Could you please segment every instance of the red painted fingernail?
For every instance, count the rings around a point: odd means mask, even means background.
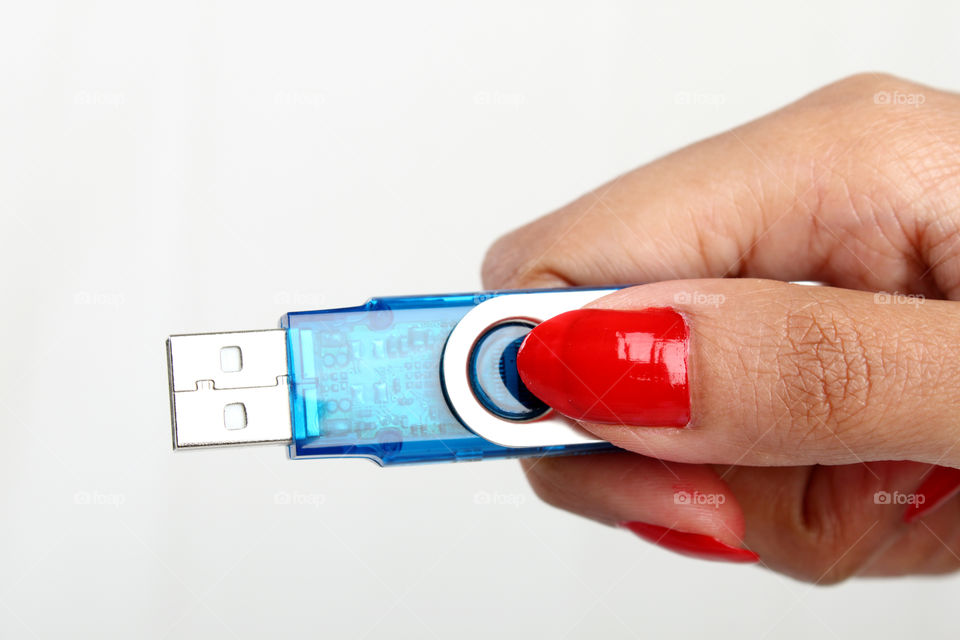
[[[960,469],[937,466],[930,473],[914,493],[914,501],[909,504],[902,519],[908,523],[912,522],[921,517],[934,511],[960,491]]]
[[[690,400],[687,363],[689,332],[682,315],[669,308],[652,308],[640,311],[587,309],[566,312],[541,323],[528,334],[518,353],[517,364],[521,378],[532,393],[559,412],[571,418],[598,423],[682,427],[690,421]]]
[[[749,550],[730,546],[712,537],[705,535],[678,531],[659,526],[641,522],[627,522],[620,524],[647,541],[681,554],[701,559],[746,563],[759,562],[759,555]]]

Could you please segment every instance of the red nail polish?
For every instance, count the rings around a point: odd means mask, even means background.
[[[688,327],[680,314],[670,308],[652,308],[639,311],[588,309],[566,312],[541,323],[528,334],[518,353],[517,364],[521,378],[532,393],[559,412],[571,418],[599,423],[656,426],[683,427],[690,421],[690,402],[687,361],[689,336]]]
[[[749,563],[759,561],[759,555],[749,550],[730,546],[712,537],[700,534],[683,532],[656,525],[640,522],[625,522],[620,524],[640,537],[648,541],[681,554],[701,559],[732,562]]]
[[[915,500],[909,504],[902,519],[908,523],[912,522],[917,519],[934,511],[960,491],[960,469],[937,466],[929,474],[914,493]]]

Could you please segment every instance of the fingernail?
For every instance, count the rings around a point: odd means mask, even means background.
[[[681,554],[701,559],[743,563],[751,563],[759,561],[759,556],[750,550],[730,546],[710,536],[679,531],[656,525],[635,521],[622,523],[621,526],[628,529],[643,539]]]
[[[521,378],[531,392],[557,411],[571,418],[599,423],[653,426],[683,427],[690,421],[690,401],[687,364],[689,336],[688,328],[682,316],[671,308],[652,308],[638,311],[588,309],[566,312],[541,323],[528,334],[518,353],[517,364]]]
[[[914,500],[908,506],[902,519],[908,523],[912,522],[921,517],[934,511],[960,491],[960,469],[937,466],[930,473],[914,493]]]

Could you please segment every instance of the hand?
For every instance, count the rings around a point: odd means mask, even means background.
[[[528,337],[520,354],[521,375],[531,389],[554,407],[627,452],[525,461],[532,487],[549,503],[607,524],[629,524],[637,534],[677,550],[715,559],[756,560],[775,570],[817,583],[833,583],[849,576],[947,572],[960,567],[960,501],[948,501],[960,485],[960,306],[960,259],[960,97],[887,76],[865,75],[843,80],[759,120],[684,149],[620,177],[559,210],[503,237],[489,251],[483,269],[485,286],[495,289],[653,282],[622,290],[589,305],[600,312],[577,312],[543,323]],[[782,282],[817,279],[831,287],[806,287]],[[634,337],[644,344],[630,350]]]

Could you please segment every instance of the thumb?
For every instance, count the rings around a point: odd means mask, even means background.
[[[777,466],[851,463],[875,460],[912,460],[960,467],[960,420],[960,304],[897,294],[880,294],[752,279],[714,279],[662,282],[620,290],[581,309],[545,321],[528,335],[518,355],[519,373],[529,389],[557,411],[581,422],[586,429],[622,448],[677,462]]]

